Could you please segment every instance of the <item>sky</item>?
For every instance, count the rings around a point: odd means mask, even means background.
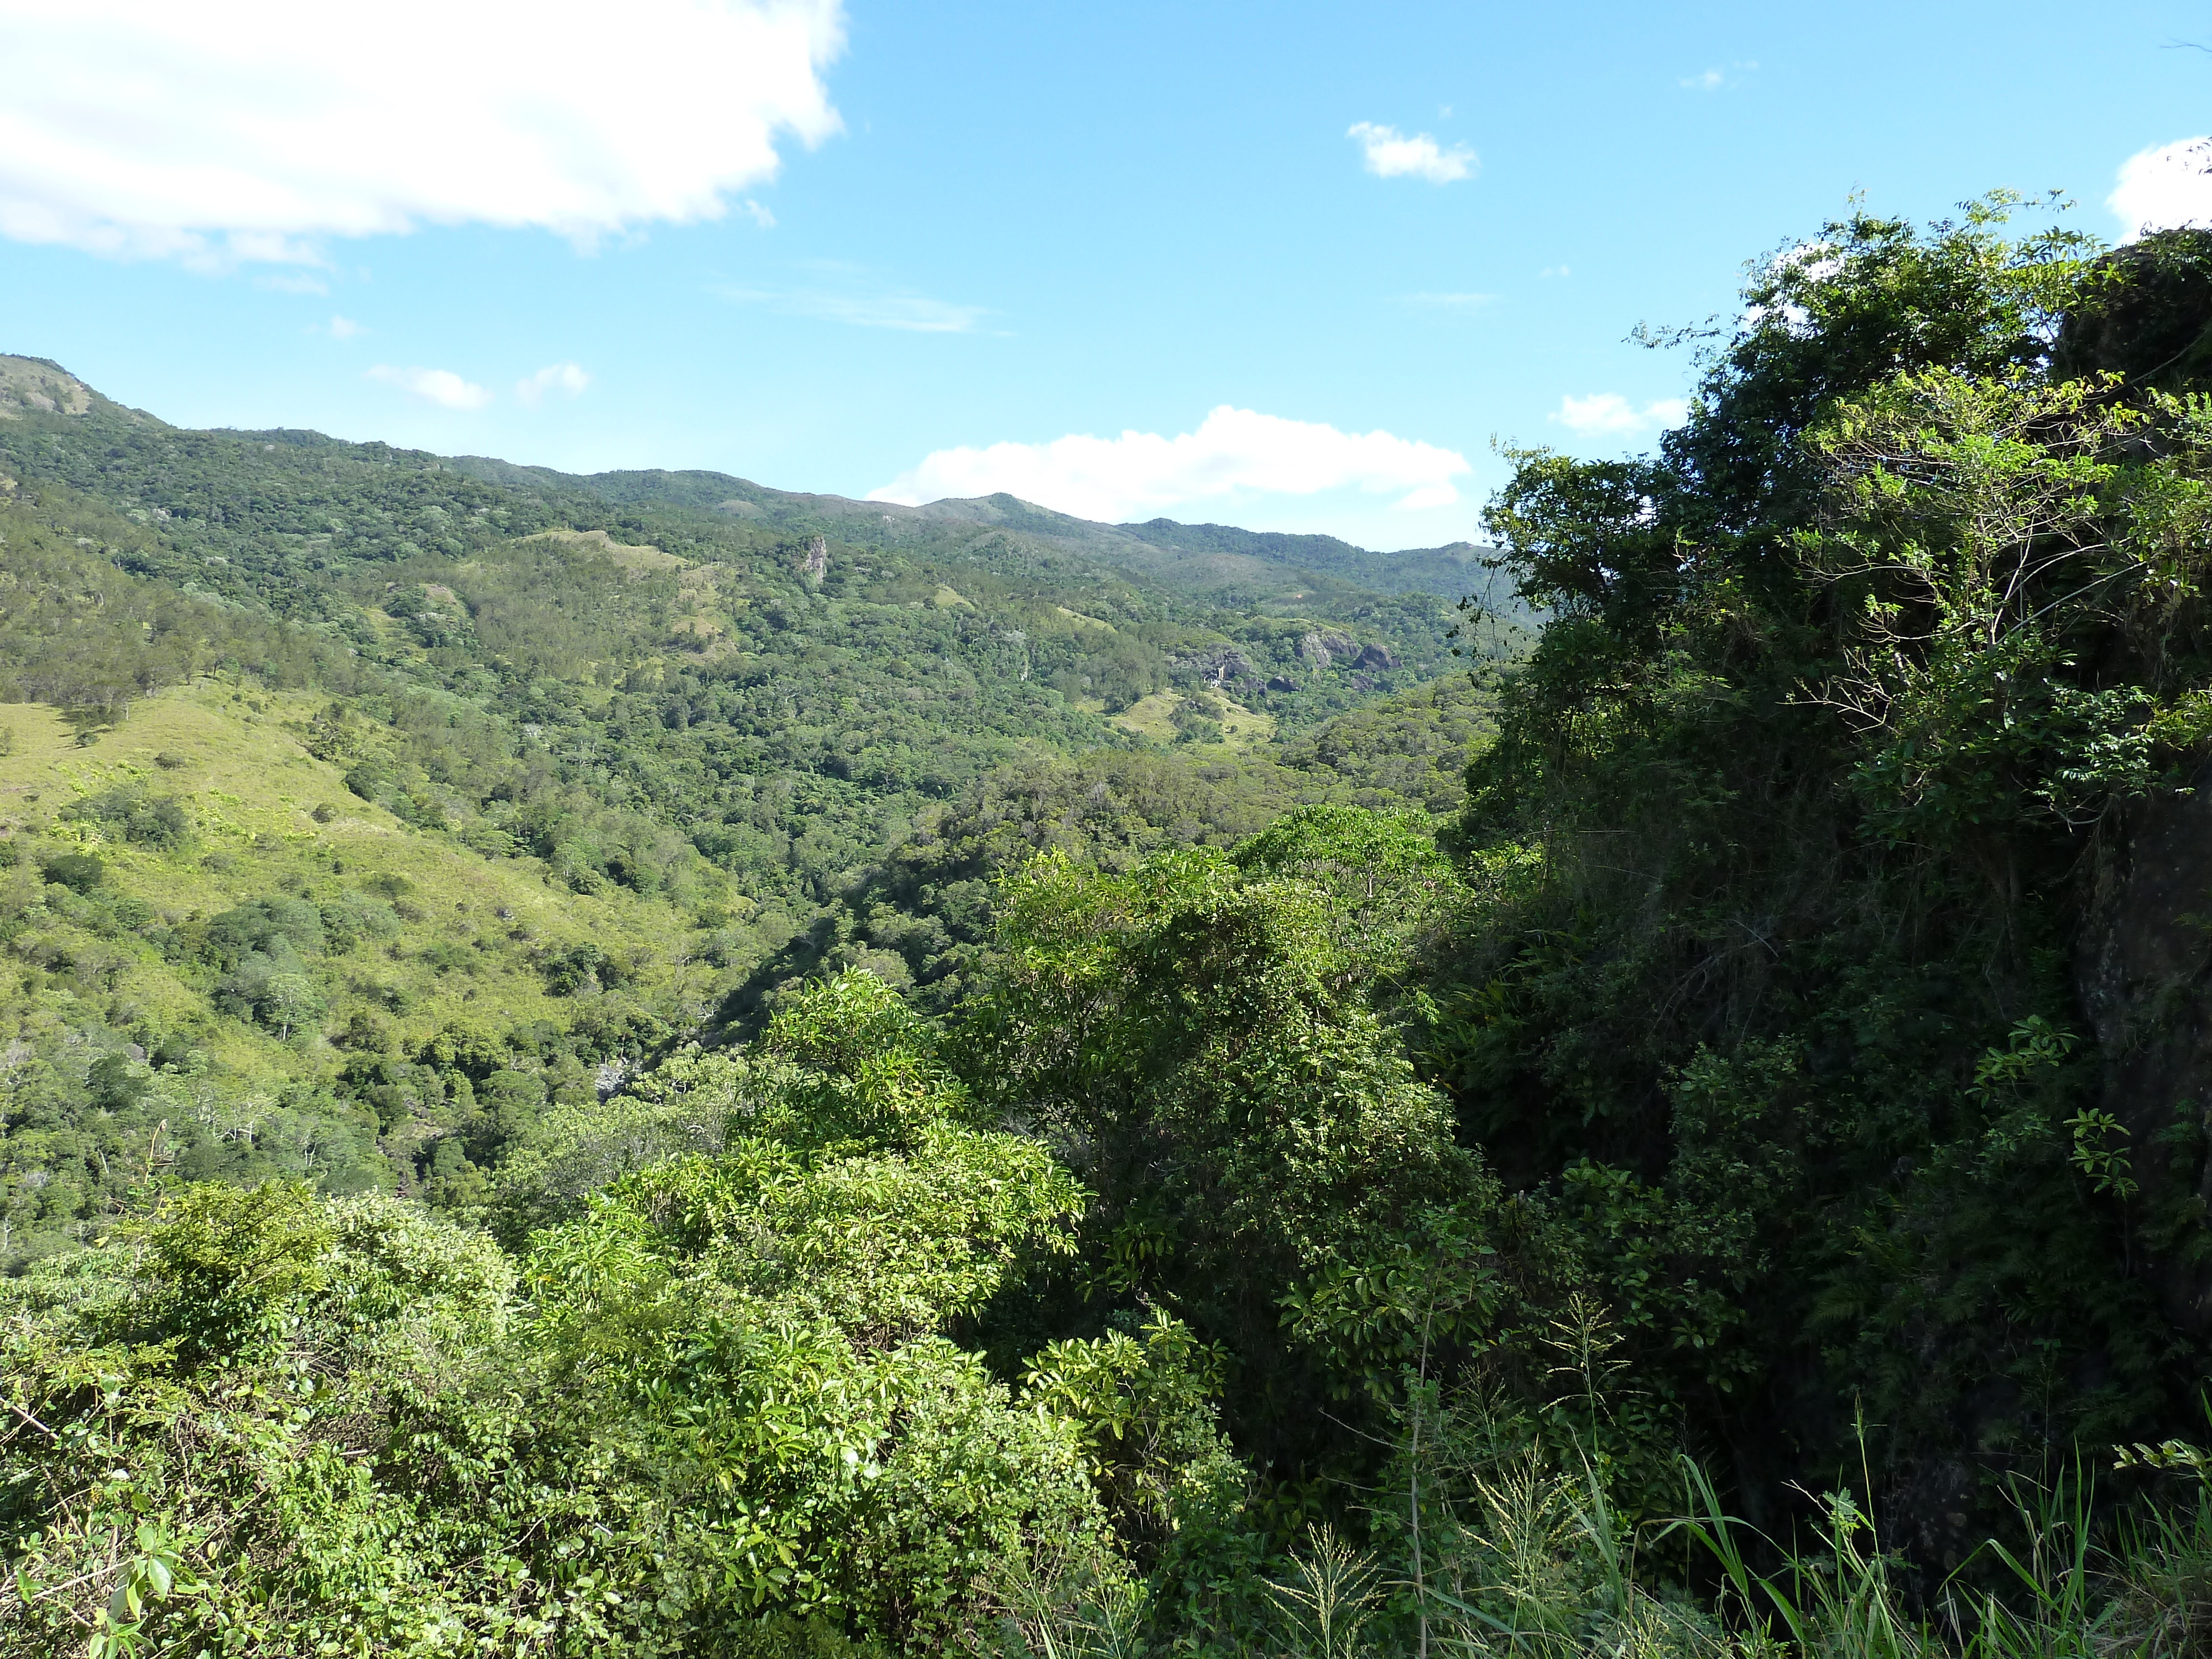
[[[1004,490],[1080,516],[1324,532],[1386,550],[1479,538],[1481,505],[1509,471],[1498,447],[1544,445],[1588,456],[1636,453],[1680,414],[1695,362],[1634,343],[1632,331],[1730,318],[1746,264],[1808,236],[1851,204],[1925,220],[1996,186],[2068,196],[2063,221],[2110,240],[2212,216],[2212,7],[2163,3],[1526,4],[934,4],[866,0],[536,0],[299,5],[293,0],[0,0],[0,350],[54,359],[108,395],[181,425],[298,428],[580,471],[708,467],[779,488],[914,501]]]

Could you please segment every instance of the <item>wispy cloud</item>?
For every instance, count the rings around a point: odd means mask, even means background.
[[[333,339],[342,341],[352,339],[368,331],[364,325],[342,315],[333,314],[325,327],[325,331]]]
[[[2123,165],[2107,204],[2122,222],[2124,240],[2130,242],[2155,229],[2212,225],[2212,137],[2197,137],[2139,152]]]
[[[1687,399],[1679,398],[1654,399],[1638,410],[1626,398],[1615,392],[1601,392],[1582,398],[1564,396],[1560,408],[1547,417],[1581,436],[1634,436],[1648,434],[1680,423],[1687,416]]]
[[[1695,91],[1711,93],[1740,82],[1743,77],[1759,68],[1756,60],[1744,60],[1710,67],[1698,73],[1680,78],[1678,83],[1683,88]]]
[[[548,365],[517,382],[514,390],[516,399],[526,407],[537,407],[549,393],[558,392],[572,398],[581,394],[592,382],[590,374],[573,361]]]
[[[975,333],[988,312],[986,307],[946,301],[908,292],[870,289],[864,283],[829,283],[784,289],[723,286],[714,291],[733,303],[765,306],[781,314],[857,326],[925,333]]]
[[[1466,459],[1453,451],[1378,430],[1362,434],[1224,405],[1212,410],[1194,432],[1171,436],[1127,429],[1113,439],[1073,434],[1042,444],[1012,442],[937,451],[887,485],[871,492],[868,499],[907,503],[1004,492],[1073,514],[1111,523],[1152,516],[1187,504],[1249,495],[1306,495],[1340,488],[1403,494],[1395,506],[1413,510],[1450,505],[1459,500],[1453,479],[1471,471]]]
[[[494,393],[449,370],[410,367],[406,368],[379,364],[366,372],[366,378],[397,386],[420,401],[447,410],[467,411],[481,409],[493,401]]]
[[[763,229],[775,228],[777,222],[773,213],[764,205],[749,197],[740,204],[741,210],[752,219],[757,227]]]
[[[321,296],[329,294],[328,283],[320,277],[301,272],[284,272],[260,276],[255,279],[255,286],[270,291],[294,295]]]
[[[1346,136],[1360,144],[1366,170],[1380,178],[1415,177],[1439,185],[1470,178],[1480,163],[1476,152],[1462,143],[1446,149],[1428,133],[1407,137],[1390,126],[1360,121],[1348,129]]]

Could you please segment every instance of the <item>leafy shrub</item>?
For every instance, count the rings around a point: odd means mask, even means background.
[[[81,895],[89,894],[104,882],[106,873],[105,863],[96,854],[60,854],[41,860],[41,869],[46,880],[64,887]]]
[[[549,952],[538,963],[550,993],[557,996],[577,995],[622,984],[628,976],[625,965],[595,944],[585,942],[562,951]]]
[[[205,950],[211,959],[223,965],[234,965],[248,953],[283,948],[302,955],[321,955],[326,947],[322,908],[307,900],[275,895],[252,901],[217,915],[205,924]]]
[[[191,822],[182,801],[174,796],[150,797],[137,788],[119,788],[66,807],[62,816],[66,819],[97,823],[132,842],[161,849],[173,848],[182,844],[191,834]]]

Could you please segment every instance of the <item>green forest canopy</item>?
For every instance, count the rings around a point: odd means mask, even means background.
[[[414,844],[529,872],[627,926],[682,914],[714,937],[776,902],[786,926],[740,945],[697,1018],[635,992],[665,968],[580,939],[513,960],[595,1012],[537,1052],[450,1024],[414,1046],[308,1026],[334,937],[420,925],[319,875],[189,927],[196,972],[282,1052],[347,1055],[325,1095],[430,1124],[409,1198],[281,1180],[185,1182],[152,1152],[72,1249],[10,1279],[1,1309],[10,1651],[866,1653],[881,1652],[2200,1653],[2212,1635],[2205,1375],[2204,762],[2212,716],[2201,592],[2212,506],[2212,234],[2167,232],[2110,254],[2066,234],[2014,235],[2002,199],[1925,228],[1856,214],[1756,270],[1735,331],[1709,341],[1691,413],[1650,457],[1595,464],[1525,451],[1488,522],[1539,639],[1468,705],[1382,679],[1315,692],[1313,639],[1397,617],[1378,654],[1442,668],[1443,616],[1364,600],[1274,628],[1280,590],[1237,612],[1138,581],[1079,605],[1042,542],[1006,588],[944,556],[829,579],[679,573],[684,520],[623,524],[606,590],[650,611],[564,615],[540,553],[418,544],[385,576],[333,541],[325,599],[279,623],[218,588],[232,659],[303,686],[381,674],[300,725],[305,754]],[[150,791],[18,830],[19,916],[130,935],[98,848],[143,872],[208,834]],[[970,732],[944,784],[898,784],[837,731],[828,686],[910,652],[916,755]],[[1268,745],[1113,738],[1116,696],[1222,697],[1267,668],[1289,682]],[[1150,647],[1038,702],[1045,593]],[[799,855],[805,817],[739,808],[736,777],[817,778],[866,860]],[[766,667],[755,683],[625,646],[690,617]],[[187,1069],[153,1048],[86,1079],[93,1113]],[[1429,792],[1443,731],[1469,751],[1457,811]],[[1061,723],[1030,749],[993,709],[1035,706]],[[841,658],[842,629],[898,624],[882,647]],[[74,966],[40,994],[97,996]]]

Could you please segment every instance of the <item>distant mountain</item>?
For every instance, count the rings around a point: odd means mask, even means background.
[[[378,444],[358,445],[299,428],[189,434],[106,398],[50,359],[0,355],[0,422],[29,415],[105,417],[176,438],[222,439],[323,454],[335,462],[371,453],[402,465],[432,463],[466,478],[559,501],[585,496],[612,507],[655,507],[708,512],[799,532],[897,542],[962,527],[1014,532],[1050,551],[1092,559],[1175,588],[1235,605],[1297,600],[1352,588],[1382,594],[1430,593],[1449,601],[1497,586],[1480,561],[1492,550],[1473,542],[1390,552],[1363,549],[1333,537],[1255,532],[1223,525],[1185,525],[1165,518],[1116,526],[1082,520],[1000,493],[981,498],[944,500],[916,507],[777,489],[713,470],[622,470],[581,476],[483,456],[436,457]],[[1528,620],[1508,600],[1504,614]]]
[[[1479,561],[1494,550],[1474,543],[1459,542],[1443,547],[1382,552],[1364,549],[1330,536],[1253,532],[1222,525],[1185,525],[1164,518],[1118,527],[1151,544],[1195,553],[1233,555],[1255,558],[1279,567],[1337,577],[1382,592],[1431,592],[1448,598],[1480,585],[1485,574]]]
[[[1492,574],[1480,562],[1494,550],[1474,542],[1391,552],[1366,550],[1333,537],[1255,532],[1219,525],[1188,526],[1165,518],[1115,526],[1083,520],[1005,494],[910,506],[771,489],[734,476],[709,471],[623,471],[578,476],[477,456],[461,456],[449,461],[463,475],[517,488],[592,494],[617,507],[644,504],[708,509],[800,530],[846,528],[866,522],[872,535],[896,537],[901,528],[968,525],[1011,531],[1193,591],[1299,597],[1297,588],[1346,585],[1381,593],[1428,592],[1449,600],[1492,588]]]
[[[1514,625],[1462,635],[1453,603],[1490,577],[1472,544],[1383,554],[1332,538],[1173,523],[1097,524],[1001,494],[912,507],[772,489],[720,471],[637,470],[577,475],[481,456],[452,457],[295,429],[193,431],[119,405],[48,359],[0,356],[0,495],[11,588],[0,613],[0,695],[66,708],[99,726],[150,692],[215,672],[389,702],[386,722],[449,732],[482,719],[490,750],[551,755],[545,774],[597,803],[682,836],[757,899],[775,892],[803,913],[828,902],[901,835],[1018,752],[1167,751],[1205,767],[1293,751],[1325,723],[1522,648]],[[404,782],[454,823],[513,816],[483,763],[416,763],[368,788],[378,800]]]

